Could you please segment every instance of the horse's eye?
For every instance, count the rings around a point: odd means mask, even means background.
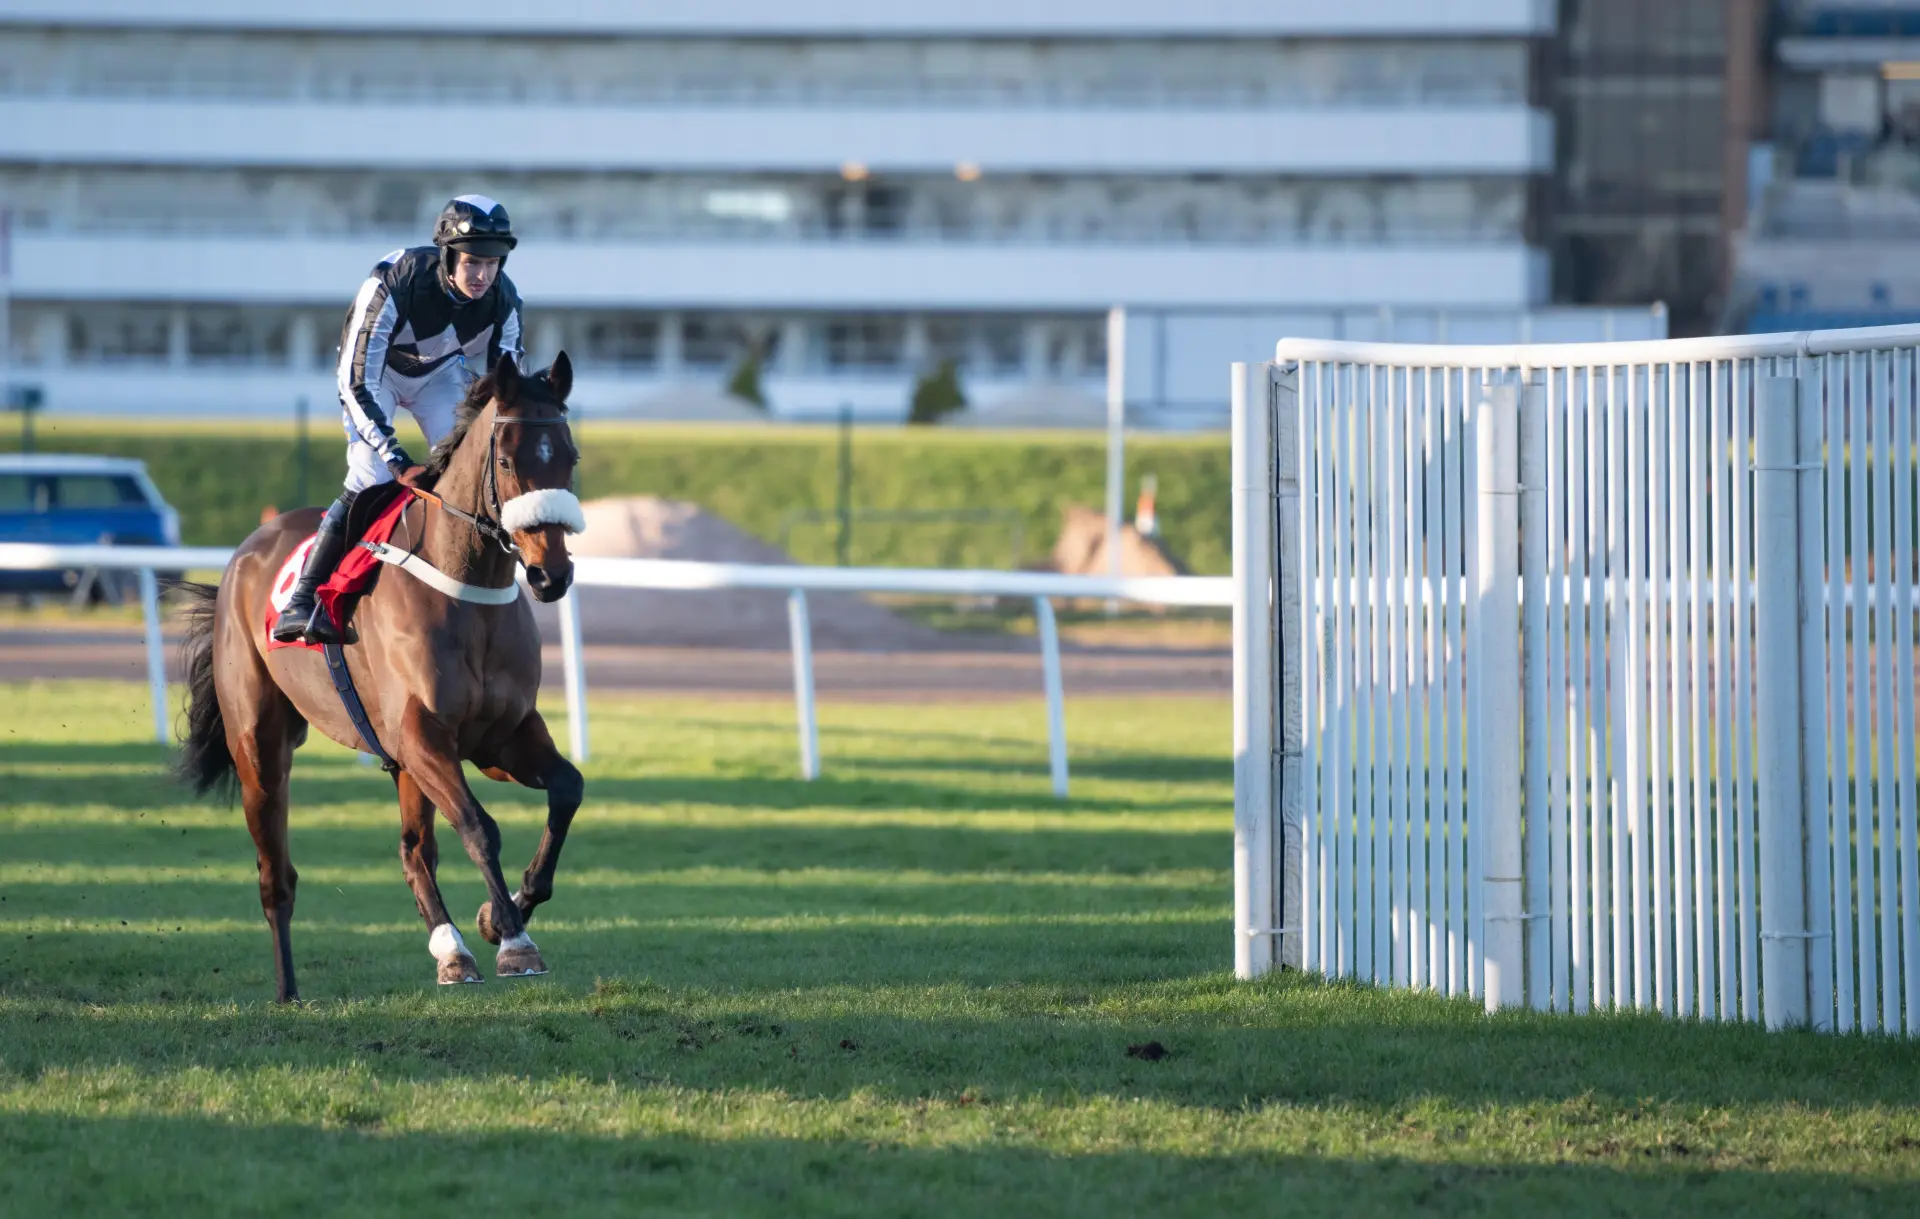
[[[505,456],[498,457],[498,465],[503,469],[511,469],[512,464],[511,459]]]

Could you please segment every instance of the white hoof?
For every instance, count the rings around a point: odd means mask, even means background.
[[[496,975],[503,977],[527,977],[544,975],[548,971],[539,951],[529,936],[523,933],[503,939],[496,958]]]
[[[437,979],[440,985],[457,985],[478,983],[482,981],[476,962],[456,928],[450,923],[443,923],[435,928],[430,936],[429,948],[437,963]]]

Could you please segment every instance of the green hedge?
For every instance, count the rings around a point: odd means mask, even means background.
[[[582,449],[581,490],[584,497],[645,493],[695,501],[768,541],[778,541],[786,514],[804,510],[833,511],[836,494],[836,430],[775,425],[731,427],[597,423],[588,418],[575,432]],[[1076,502],[1099,508],[1104,502],[1104,436],[1093,433],[994,433],[890,428],[855,430],[851,500],[858,509],[995,509],[1019,514],[1028,560],[1051,551],[1064,505]],[[290,425],[136,424],[91,420],[41,422],[39,448],[140,457],[180,516],[188,544],[234,544],[257,525],[263,505],[292,506],[298,483],[298,446]],[[1200,437],[1130,436],[1127,455],[1128,512],[1143,474],[1157,475],[1159,520],[1169,544],[1200,574],[1230,571],[1229,452],[1225,436]],[[1011,557],[1010,528],[998,522],[856,523],[848,557],[856,564],[1005,567]],[[313,427],[308,499],[325,502],[344,470],[344,441],[330,420]],[[794,527],[789,548],[804,562],[832,562],[836,529],[828,523]],[[0,451],[17,448],[17,436],[0,434]]]

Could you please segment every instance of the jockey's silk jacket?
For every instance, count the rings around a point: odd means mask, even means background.
[[[503,271],[485,296],[471,302],[453,293],[441,269],[439,248],[428,246],[395,250],[381,259],[358,291],[342,332],[336,378],[343,406],[355,431],[390,466],[398,452],[392,422],[395,399],[412,399],[425,382],[456,362],[473,378],[490,370],[503,352],[522,358],[521,299]]]

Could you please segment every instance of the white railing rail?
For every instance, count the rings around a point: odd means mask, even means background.
[[[751,589],[787,592],[801,770],[808,780],[819,777],[819,753],[808,593],[872,593],[1029,598],[1035,605],[1049,727],[1049,769],[1055,796],[1069,794],[1060,651],[1052,602],[1055,598],[1113,600],[1170,606],[1227,608],[1232,604],[1232,581],[1226,577],[1082,577],[1048,573],[884,568],[825,568],[664,560],[582,557],[575,560],[575,587],[668,591]],[[233,552],[226,548],[81,546],[0,543],[0,571],[94,568],[138,572],[156,741],[170,741],[157,572],[224,569]],[[570,595],[559,602],[570,755],[583,762],[589,754],[584,665],[577,599]]]
[[[1920,323],[1866,328],[1599,343],[1479,345],[1404,344],[1312,339],[1282,339],[1276,346],[1276,363],[1305,362],[1400,368],[1473,370],[1614,367],[1802,357],[1883,351],[1920,344]]]

